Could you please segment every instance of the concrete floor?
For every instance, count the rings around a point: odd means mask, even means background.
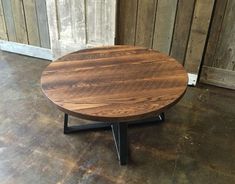
[[[166,122],[149,126],[130,128],[129,133],[131,161],[128,166],[119,166],[111,132],[107,131],[92,132],[70,135],[63,135],[63,113],[58,110],[45,98],[40,89],[40,76],[42,71],[50,63],[47,61],[8,53],[0,51],[0,180],[0,184],[10,184],[39,183],[46,184],[55,183],[59,184],[66,183],[70,184],[79,183],[97,184],[102,183],[138,183],[181,184],[186,183],[205,184],[209,183],[218,184],[235,184],[235,93],[231,90],[202,85],[196,88],[189,87],[182,101],[166,112]],[[73,123],[87,123],[87,121],[72,118]]]

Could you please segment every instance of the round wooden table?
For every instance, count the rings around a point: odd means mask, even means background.
[[[142,123],[150,121],[164,121],[164,111],[178,102],[186,91],[188,78],[187,74],[182,65],[173,58],[159,52],[141,47],[127,46],[118,46],[102,47],[82,50],[69,54],[48,65],[42,74],[41,81],[41,86],[44,93],[59,109],[65,113],[64,122],[64,133],[72,133],[80,131],[97,129],[98,128],[110,128],[112,129],[119,159],[122,165],[127,163],[128,157],[127,130],[127,126],[131,124]],[[74,116],[82,118],[102,122],[89,125],[68,126],[68,114]]]

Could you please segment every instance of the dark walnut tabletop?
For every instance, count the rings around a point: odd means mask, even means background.
[[[183,66],[174,59],[166,55],[153,50],[139,47],[127,46],[112,46],[110,47],[102,47],[78,51],[67,55],[50,64],[43,72],[41,79],[41,86],[44,93],[59,109],[68,114],[90,120],[119,122],[130,121],[157,115],[173,105],[182,97],[186,90],[188,78]]]

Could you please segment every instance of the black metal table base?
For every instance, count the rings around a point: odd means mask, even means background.
[[[98,123],[82,125],[72,126],[68,126],[68,114],[64,114],[64,133],[67,134],[75,133],[84,131],[99,130],[107,130],[111,129],[113,134],[115,144],[119,161],[120,161],[120,165],[126,165],[128,161],[128,141],[127,130],[129,126],[140,125],[140,124],[145,125],[151,123],[162,122],[165,120],[165,116],[163,112],[155,118],[148,119],[135,121],[131,122],[117,123],[101,123],[103,122]]]

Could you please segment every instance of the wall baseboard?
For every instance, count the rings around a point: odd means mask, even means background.
[[[206,66],[203,66],[202,69],[200,80],[200,82],[208,84],[217,86],[231,89],[235,89],[235,71],[231,70],[218,68]]]
[[[33,57],[45,59],[49,60],[53,60],[53,55],[51,49],[41,48],[43,47],[38,47],[30,45],[23,44],[9,41],[1,40],[0,41],[0,50],[11,52],[23,55],[25,55]]]

